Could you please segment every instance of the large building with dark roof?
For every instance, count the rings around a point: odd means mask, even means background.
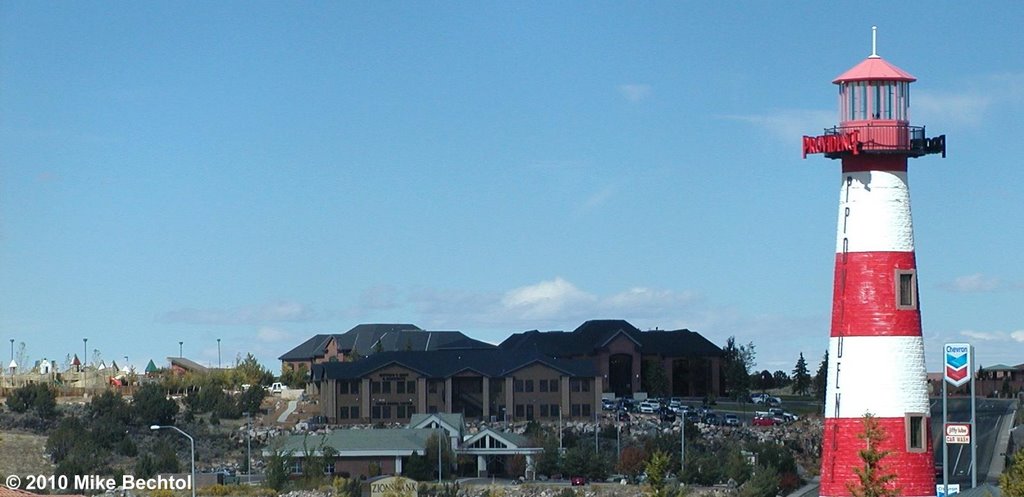
[[[590,320],[570,332],[551,331],[547,332],[531,331],[514,334],[499,345],[499,349],[511,351],[530,351],[556,358],[587,360],[591,362],[600,376],[602,390],[618,397],[630,397],[643,390],[644,361],[660,366],[668,383],[666,393],[672,396],[689,397],[720,396],[723,392],[721,375],[722,361],[722,350],[699,334],[685,329],[672,331],[641,331],[625,320]]]
[[[322,414],[333,423],[406,422],[419,413],[459,413],[467,419],[552,420],[560,418],[592,419],[601,407],[601,397],[631,397],[650,388],[648,394],[687,397],[712,397],[722,395],[722,350],[697,333],[688,330],[662,331],[641,331],[624,320],[589,320],[571,332],[537,330],[513,334],[497,346],[469,338],[460,332],[431,332],[409,324],[362,324],[343,334],[317,335],[280,357],[285,368],[305,368],[310,372],[311,392],[319,398]],[[653,388],[655,375],[661,379],[659,392]]]
[[[554,420],[560,417],[592,419],[600,408],[602,395],[601,381],[591,361],[555,358],[530,351],[509,351],[492,347],[476,349],[380,352],[353,362],[331,362],[315,364],[311,372],[311,385],[320,402],[321,412],[332,424],[406,422],[418,413],[460,413],[468,419],[521,420]]]
[[[379,351],[424,351],[493,348],[493,345],[470,338],[458,331],[425,331],[412,324],[361,324],[344,333],[316,335],[279,357],[282,362],[282,371],[296,371],[304,367],[309,372],[315,364],[330,362],[342,362],[373,354]]]

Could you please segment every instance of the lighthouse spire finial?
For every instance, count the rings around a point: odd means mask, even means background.
[[[877,26],[872,26],[872,50],[871,54],[868,58],[880,58],[877,52]]]

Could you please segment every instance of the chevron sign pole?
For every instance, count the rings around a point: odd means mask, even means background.
[[[943,346],[943,356],[944,382],[942,388],[943,420],[944,426],[949,423],[947,405],[947,388],[946,383],[955,387],[959,387],[970,381],[970,397],[971,401],[970,430],[974,434],[976,427],[976,410],[973,368],[973,345],[966,343],[950,343]],[[943,494],[949,495],[948,470],[948,442],[943,439]],[[977,459],[976,454],[977,446],[973,436],[970,442],[971,458],[972,488],[977,487],[977,474],[974,463]]]

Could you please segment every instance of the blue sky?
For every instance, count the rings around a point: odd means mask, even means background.
[[[277,371],[276,357],[315,333],[342,332],[361,322],[409,322],[433,330],[458,330],[492,343],[528,329],[571,330],[587,319],[624,318],[641,328],[690,328],[722,346],[729,336],[755,344],[758,369],[791,371],[800,351],[815,368],[828,343],[840,163],[817,156],[800,158],[800,137],[837,123],[834,77],[870,55],[870,26],[879,26],[879,54],[919,78],[912,88],[911,122],[948,137],[949,157],[913,159],[910,175],[928,367],[939,370],[941,343],[971,341],[981,365],[1024,363],[1024,282],[1020,142],[1024,104],[1024,3],[868,3],[854,10],[826,2],[167,2],[133,3],[2,2],[0,11],[0,357],[9,360],[9,339],[25,343],[27,357],[59,360],[83,350],[82,337],[105,358],[143,365],[179,353],[216,366],[218,337],[224,364],[249,351]]]

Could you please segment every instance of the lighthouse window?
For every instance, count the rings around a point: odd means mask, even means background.
[[[893,111],[892,107],[893,99],[894,87],[892,84],[888,84],[885,86],[886,98],[885,113],[883,117],[887,119],[893,119]]]
[[[867,101],[867,83],[859,83],[858,86],[859,103],[860,103],[858,111],[859,111],[859,119],[867,119],[867,108],[868,110]]]
[[[919,413],[908,413],[905,415],[906,437],[906,446],[908,452],[925,452],[926,448],[927,432],[927,426],[924,415]]]
[[[916,276],[914,270],[901,270],[897,272],[897,286],[896,290],[897,304],[897,309],[915,309],[917,306],[917,299]]]
[[[880,115],[881,109],[881,87],[877,85],[872,85],[872,119],[878,119],[882,116]]]

